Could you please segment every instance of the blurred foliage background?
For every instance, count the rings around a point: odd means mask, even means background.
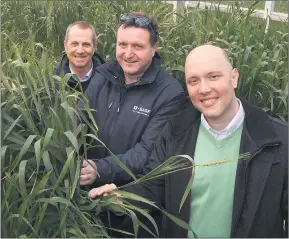
[[[183,69],[185,57],[190,50],[198,45],[210,42],[223,47],[228,50],[234,66],[239,68],[241,76],[237,94],[247,99],[253,103],[261,107],[271,115],[287,121],[288,77],[288,33],[287,22],[270,22],[269,31],[265,33],[266,20],[261,19],[250,16],[250,12],[257,8],[263,8],[264,1],[255,2],[251,1],[244,2],[236,1],[219,1],[229,6],[227,13],[222,12],[217,8],[213,11],[192,8],[188,9],[174,21],[173,5],[158,1],[126,1],[120,0],[117,1],[1,1],[1,37],[2,49],[1,54],[2,66],[10,60],[21,58],[24,62],[39,62],[41,55],[41,47],[47,48],[49,61],[55,64],[63,52],[63,43],[65,31],[69,24],[78,20],[86,20],[96,28],[99,42],[98,51],[106,60],[114,58],[116,27],[120,13],[132,11],[144,11],[156,18],[160,25],[160,47],[159,52],[162,58],[164,66],[184,85],[184,78]],[[276,10],[286,12],[287,1],[276,1]],[[251,8],[249,14],[239,9],[243,6]]]

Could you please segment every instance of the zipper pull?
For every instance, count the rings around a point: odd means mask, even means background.
[[[114,99],[110,104],[108,108],[110,109],[112,106],[114,102]]]
[[[118,113],[120,110],[120,108],[118,108],[117,111]]]

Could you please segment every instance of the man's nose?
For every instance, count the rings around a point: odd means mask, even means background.
[[[77,53],[83,53],[84,52],[83,47],[82,45],[78,45],[77,50],[76,49]]]
[[[127,58],[131,58],[133,55],[133,51],[132,47],[127,47],[125,51],[125,57]]]
[[[200,83],[199,92],[201,94],[205,94],[210,92],[211,91],[211,87],[210,84],[207,80],[201,79]]]

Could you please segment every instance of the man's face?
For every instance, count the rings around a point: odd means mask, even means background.
[[[124,28],[121,25],[117,32],[116,54],[116,58],[123,70],[125,75],[132,76],[138,76],[143,74],[147,69],[150,65],[153,57],[157,48],[158,44],[152,47],[150,43],[150,35],[148,30],[143,28],[131,27]]]
[[[84,69],[88,71],[91,67],[92,61],[92,57],[96,49],[96,45],[95,47],[92,40],[93,34],[91,30],[92,29],[81,29],[76,25],[77,26],[72,26],[69,32],[68,39],[67,41],[64,41],[64,45],[70,65],[73,71],[80,71],[84,70]]]
[[[221,123],[233,117],[237,113],[235,108],[236,98],[234,90],[237,86],[239,75],[237,69],[231,70],[224,56],[220,54],[214,55],[214,52],[204,52],[204,54],[197,54],[187,59],[185,69],[186,83],[189,96],[194,106],[201,112],[202,112],[207,120]]]

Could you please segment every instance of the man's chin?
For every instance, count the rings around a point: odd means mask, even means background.
[[[81,69],[86,67],[88,65],[86,64],[74,64],[75,68],[77,68]]]

